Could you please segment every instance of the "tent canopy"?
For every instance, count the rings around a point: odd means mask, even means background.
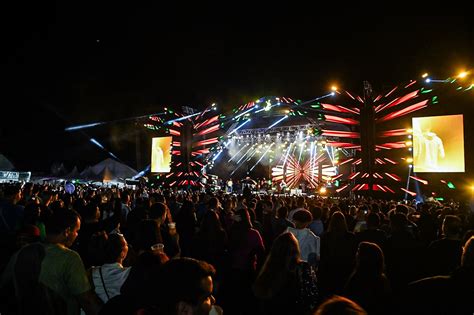
[[[0,171],[11,171],[15,169],[14,165],[2,154],[0,152]]]
[[[91,180],[96,180],[105,182],[123,180],[127,178],[130,178],[138,174],[138,172],[132,168],[127,165],[110,158],[107,159],[91,167],[86,168],[80,175],[81,178]]]

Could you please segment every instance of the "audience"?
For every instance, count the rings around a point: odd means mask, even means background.
[[[37,243],[29,244],[19,250],[11,259],[3,274],[1,284],[2,288],[12,282],[14,288],[16,305],[18,314],[80,314],[80,307],[88,314],[98,314],[102,303],[93,290],[89,281],[82,261],[77,252],[69,249],[77,237],[81,222],[78,214],[74,211],[57,209],[46,221],[46,240],[45,244]]]
[[[247,189],[244,194],[203,191],[199,192],[155,189],[143,187],[137,190],[113,187],[94,188],[78,184],[74,193],[67,193],[53,185],[28,184],[24,186],[0,183],[0,246],[2,253],[0,261],[0,314],[80,314],[132,314],[221,314],[223,308],[227,314],[364,314],[420,314],[473,314],[474,306],[471,296],[474,291],[474,216],[466,206],[450,202],[445,205],[431,200],[421,204],[364,198],[355,199],[256,194]],[[330,299],[319,306],[323,298]]]

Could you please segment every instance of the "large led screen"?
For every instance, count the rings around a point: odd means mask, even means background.
[[[151,166],[151,172],[162,173],[166,173],[170,172],[171,155],[170,150],[171,152],[171,147],[172,137],[156,137],[152,139],[152,143]]]
[[[417,117],[412,119],[413,137],[413,144],[414,172],[465,172],[464,153],[463,115],[449,115],[447,116]]]

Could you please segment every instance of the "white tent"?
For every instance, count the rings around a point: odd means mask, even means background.
[[[74,166],[73,170],[68,174],[65,176],[63,177],[66,179],[76,179],[80,178],[80,174],[77,168],[77,166]]]
[[[132,168],[127,165],[110,158],[105,160],[83,171],[81,174],[84,179],[96,180],[104,182],[119,181],[123,181],[127,178],[130,178],[138,174],[138,172]]]
[[[0,171],[11,171],[15,169],[14,165],[2,154],[0,152]]]

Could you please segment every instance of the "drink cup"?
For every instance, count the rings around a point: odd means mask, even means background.
[[[163,252],[164,248],[164,244],[160,243],[156,244],[155,244],[151,246],[151,249],[152,251]]]

